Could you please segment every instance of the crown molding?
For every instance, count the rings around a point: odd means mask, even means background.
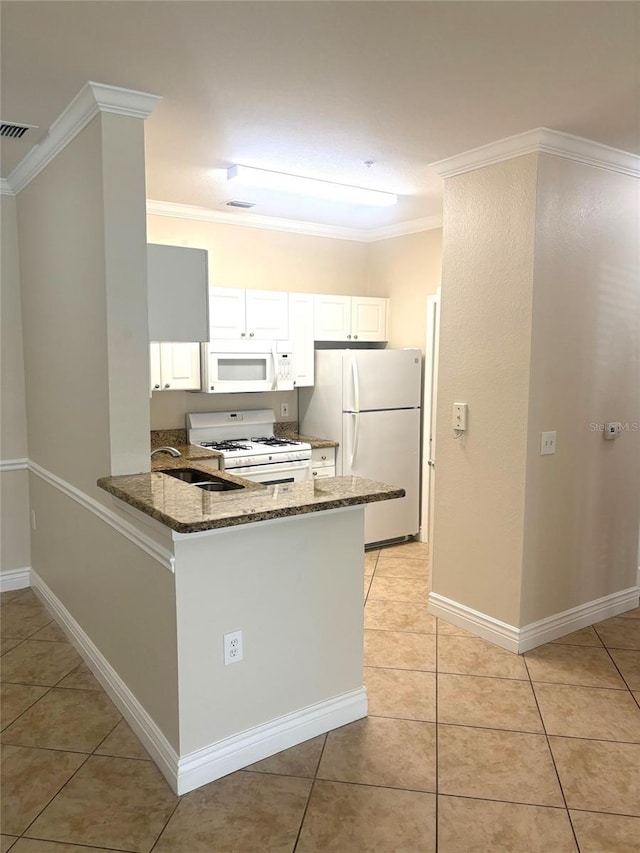
[[[4,178],[0,178],[0,195],[11,196],[15,196],[15,193],[12,188],[8,180]]]
[[[451,177],[531,153],[545,153],[576,161],[588,165],[634,177],[640,177],[640,156],[584,138],[545,128],[538,128],[488,144],[430,164],[431,168],[443,178]]]
[[[83,87],[50,128],[48,134],[43,141],[32,149],[8,177],[8,184],[15,195],[31,182],[83,129],[99,112],[104,112],[142,119],[147,118],[161,99],[160,96],[89,81]]]
[[[182,219],[203,221],[215,223],[268,230],[273,230],[299,234],[360,242],[370,242],[441,227],[442,223],[441,217],[430,217],[368,231],[364,230],[244,213],[234,213],[195,206],[147,199],[147,214]]]

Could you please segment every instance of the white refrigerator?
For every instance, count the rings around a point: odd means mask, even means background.
[[[422,356],[419,349],[382,350],[378,349],[328,349],[315,351],[315,387],[299,389],[299,420],[301,434],[339,441],[336,457],[336,474],[353,475],[402,487],[407,491],[404,498],[367,505],[365,512],[365,545],[416,535],[419,529],[420,439],[420,415]]]

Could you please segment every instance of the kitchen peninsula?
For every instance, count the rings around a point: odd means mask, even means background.
[[[125,516],[169,555],[173,581],[166,583],[167,570],[144,594],[159,597],[158,610],[171,615],[173,633],[166,670],[166,695],[175,706],[174,719],[161,727],[142,706],[121,709],[176,792],[183,793],[277,752],[366,715],[368,702],[362,685],[364,513],[366,503],[403,497],[404,489],[350,476],[267,486],[250,483],[246,489],[211,493],[157,470],[160,463],[165,472],[182,467],[212,472],[195,459],[156,458],[153,472],[102,478],[97,483],[114,497],[114,510]],[[231,665],[224,663],[224,635],[241,631],[240,657]],[[215,472],[222,481],[243,482],[225,472]]]

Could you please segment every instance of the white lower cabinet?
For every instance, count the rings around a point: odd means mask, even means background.
[[[312,474],[315,479],[326,478],[335,476],[335,447],[327,448],[313,448],[311,458]]]
[[[201,385],[200,370],[200,344],[196,342],[150,342],[150,383],[151,391],[179,390],[200,390]]]

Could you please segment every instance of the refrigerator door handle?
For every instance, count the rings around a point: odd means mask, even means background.
[[[355,412],[351,414],[354,419],[354,429],[352,441],[351,445],[350,464],[351,473],[353,469],[353,464],[356,456],[357,450],[358,437],[359,429],[359,412]]]
[[[351,357],[352,377],[353,383],[353,396],[354,410],[359,413],[360,409],[359,380],[356,357],[352,354]]]

